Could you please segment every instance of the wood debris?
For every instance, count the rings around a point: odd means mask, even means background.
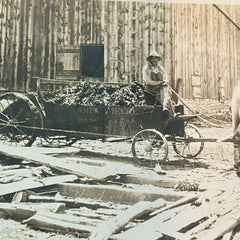
[[[162,176],[152,179],[140,176],[133,176],[129,175],[124,178],[110,177],[103,179],[86,178],[85,174],[81,175],[81,171],[77,171],[79,176],[68,174],[69,169],[61,167],[56,158],[42,154],[41,157],[45,157],[48,161],[49,165],[39,166],[35,162],[33,166],[30,158],[29,165],[24,161],[29,160],[29,156],[19,159],[19,164],[15,163],[7,167],[3,165],[0,175],[0,180],[11,176],[13,181],[0,184],[1,188],[0,217],[18,221],[34,229],[74,235],[83,239],[96,240],[105,240],[110,239],[114,240],[141,239],[155,240],[168,238],[186,240],[201,239],[216,239],[221,238],[226,240],[231,239],[240,223],[238,201],[233,200],[240,200],[240,194],[236,191],[225,188],[221,190],[200,190],[192,182],[186,181],[177,182]],[[183,183],[185,184],[183,188],[176,188]],[[86,163],[90,167],[94,168],[97,166]],[[33,158],[41,156],[37,153]],[[144,182],[147,187],[143,191]],[[105,165],[97,167],[102,169]],[[54,160],[51,164],[49,159]]]

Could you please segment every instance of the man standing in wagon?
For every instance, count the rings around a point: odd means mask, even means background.
[[[146,89],[149,92],[155,96],[157,101],[158,101],[162,104],[163,108],[163,112],[165,116],[169,117],[173,117],[176,115],[171,101],[170,93],[168,85],[169,82],[167,74],[160,62],[162,60],[162,56],[157,53],[158,52],[152,51],[148,57],[146,59],[148,63],[144,66],[142,72],[143,78],[143,82]]]

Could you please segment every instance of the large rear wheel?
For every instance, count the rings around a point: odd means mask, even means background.
[[[38,108],[23,94],[10,93],[4,95],[0,97],[0,141],[6,144],[13,146],[31,146],[35,139],[37,135],[37,129],[34,127],[43,127],[43,118]]]
[[[146,129],[139,132],[134,136],[132,144],[132,153],[134,158],[138,161],[144,164],[148,163],[152,163],[156,164],[157,162],[161,162],[166,160],[168,155],[168,143],[164,135],[158,131],[154,129]]]

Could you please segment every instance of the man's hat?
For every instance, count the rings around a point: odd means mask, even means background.
[[[155,51],[152,51],[148,57],[147,56],[146,60],[149,61],[151,57],[155,57],[159,58],[160,61],[163,57]]]

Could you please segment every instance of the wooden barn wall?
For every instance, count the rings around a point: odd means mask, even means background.
[[[172,13],[173,23],[173,37],[174,41],[173,50],[174,67],[173,78],[183,78],[183,85],[181,91],[181,95],[188,98],[192,98],[194,92],[192,87],[194,79],[199,79],[200,84],[199,91],[201,98],[217,98],[218,86],[218,79],[221,78],[225,89],[226,98],[231,98],[232,92],[237,83],[240,78],[239,58],[240,54],[240,33],[238,23],[240,23],[240,6],[236,5],[216,5],[208,4],[204,5],[196,4],[174,4]],[[223,14],[219,9],[223,11],[226,15]]]
[[[57,50],[67,48],[80,49],[81,44],[104,44],[104,81],[124,83],[135,81],[142,81],[141,71],[148,53],[153,49],[164,55],[164,65],[168,72],[173,87],[177,78],[183,78],[181,93],[182,97],[193,98],[193,83],[197,78],[200,82],[199,91],[202,98],[217,98],[217,81],[220,76],[223,80],[227,97],[231,97],[232,89],[240,78],[239,71],[239,29],[226,18],[214,5],[157,3],[92,0],[0,0],[0,85],[1,89],[24,91],[31,89],[31,78],[35,76],[46,78],[56,78]],[[225,11],[235,22],[240,23],[239,14],[240,7],[232,5],[228,6],[220,5],[221,9]]]

